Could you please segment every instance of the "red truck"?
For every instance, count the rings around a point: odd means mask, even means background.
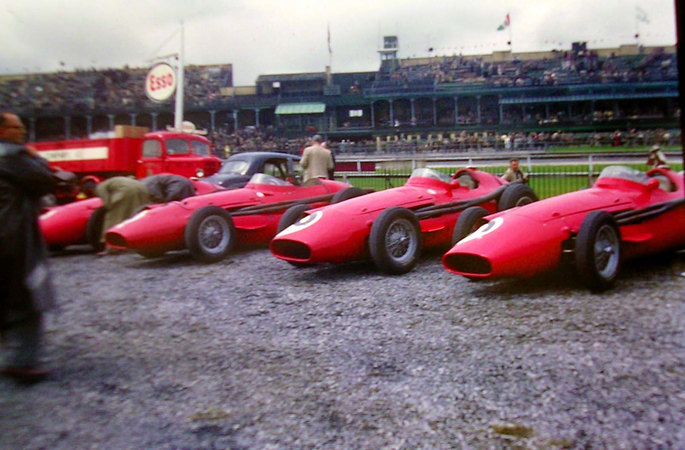
[[[161,131],[149,132],[143,127],[117,126],[115,130],[115,137],[96,139],[70,140],[31,143],[52,166],[77,175],[79,191],[88,195],[97,183],[109,177],[134,175],[137,179],[160,173],[170,173],[188,177],[202,177],[211,175],[219,170],[221,163],[220,159],[212,155],[210,141],[200,134],[171,131]]]

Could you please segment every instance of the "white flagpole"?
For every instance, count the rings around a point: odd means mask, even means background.
[[[329,57],[329,70],[332,74],[332,54],[331,39],[330,26],[330,22],[328,22],[327,25],[327,42]]]
[[[178,56],[177,79],[177,84],[175,102],[175,114],[174,127],[178,132],[182,129],[184,106],[184,28],[183,21],[181,21],[180,36],[180,50]]]

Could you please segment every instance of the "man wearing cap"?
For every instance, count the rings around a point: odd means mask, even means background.
[[[655,145],[651,148],[647,163],[650,168],[661,167],[668,167],[668,166],[665,154],[662,152],[659,145]]]
[[[322,146],[323,138],[317,134],[311,138],[311,145],[304,150],[300,163],[305,170],[303,182],[306,182],[311,179],[322,178],[328,178],[329,170],[334,170],[334,164],[330,150],[329,150]]]

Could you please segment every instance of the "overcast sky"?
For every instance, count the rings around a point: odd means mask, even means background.
[[[180,21],[184,22],[186,64],[233,64],[234,85],[253,85],[258,75],[324,71],[329,62],[327,31],[330,27],[333,72],[375,71],[379,64],[378,49],[383,35],[398,35],[400,58],[425,56],[451,54],[487,54],[497,50],[505,50],[510,36],[513,52],[570,48],[573,41],[587,41],[590,48],[602,48],[635,43],[635,32],[639,32],[639,42],[646,45],[673,45],[676,40],[674,4],[673,0],[370,0],[38,0],[17,1],[0,0],[0,37],[3,43],[0,73],[52,72],[63,68],[67,70],[129,66],[146,68],[152,58],[177,52],[180,46]],[[504,22],[508,12],[511,19],[510,28],[497,32],[497,27]]]

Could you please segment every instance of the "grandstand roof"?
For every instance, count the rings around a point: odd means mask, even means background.
[[[317,72],[315,73],[287,74],[265,75],[260,75],[257,80],[258,83],[265,82],[292,81],[301,81],[326,80],[326,72]]]

